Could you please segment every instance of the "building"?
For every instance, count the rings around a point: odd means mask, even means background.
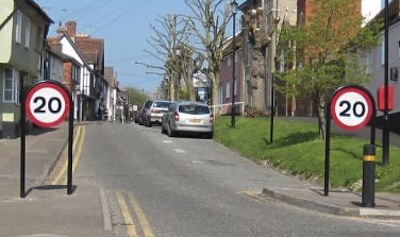
[[[106,83],[104,79],[104,39],[93,38],[86,34],[76,34],[76,27],[77,25],[75,21],[67,21],[63,27],[60,22],[57,32],[57,36],[48,38],[47,40],[50,45],[60,45],[61,51],[64,54],[69,56],[75,60],[81,65],[80,72],[80,80],[75,89],[76,92],[74,97],[77,101],[79,95],[79,108],[80,114],[77,116],[83,120],[99,120],[102,112],[105,108],[102,108],[101,105],[105,97],[102,90],[104,83]]]
[[[118,85],[117,76],[114,67],[105,67],[105,73],[104,77],[105,81],[102,88],[102,92],[105,96],[102,107],[104,108],[103,114],[104,118],[104,120],[109,121],[115,121],[116,104],[117,92],[117,83]]]
[[[32,84],[40,78],[41,73],[41,65],[45,39],[50,25],[54,21],[32,0],[4,0],[0,9],[0,106],[0,137],[9,138],[13,138],[19,136],[20,124],[20,108],[22,101],[20,101],[20,95],[22,90]]]
[[[225,56],[220,68],[220,78],[219,97],[218,101],[219,107],[215,109],[217,109],[218,113],[223,114],[231,114],[232,104],[232,91],[234,87],[235,104],[236,114],[242,114],[244,108],[244,104],[247,104],[248,101],[244,102],[245,94],[245,87],[243,77],[243,47],[241,47],[241,35],[239,31],[235,38],[235,52],[233,49],[233,36],[227,38],[224,42],[224,54]],[[233,73],[235,74],[235,85],[233,88]],[[233,72],[233,63],[235,63],[235,71]]]
[[[400,56],[400,0],[392,0],[388,7],[388,36],[389,34],[388,43],[388,85],[393,88],[394,100],[394,105],[393,109],[389,114],[389,127],[391,131],[400,132],[400,124],[397,122],[400,118],[400,99],[400,94],[398,93],[400,90],[399,78]],[[370,75],[371,80],[366,86],[369,91],[373,95],[376,102],[378,101],[377,94],[379,87],[383,86],[385,81],[385,42],[384,33],[383,29],[381,33],[382,37],[380,43],[375,47],[368,50],[359,52],[360,58],[360,62],[366,66],[367,73]],[[377,18],[384,19],[384,13],[385,9],[383,9],[374,17]],[[382,116],[383,112],[378,110],[378,116]]]

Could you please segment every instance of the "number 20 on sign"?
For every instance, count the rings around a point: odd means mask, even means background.
[[[338,89],[331,99],[330,108],[330,113],[332,118],[338,126],[345,130],[356,130],[362,128],[368,124],[374,112],[373,111],[374,105],[370,95],[363,88],[355,86],[349,86]]]
[[[28,117],[32,122],[41,127],[53,127],[59,124],[68,116],[70,107],[70,101],[69,96],[66,91],[62,86],[57,84],[53,82],[42,82],[33,86],[28,92],[26,96],[25,105],[26,112]]]

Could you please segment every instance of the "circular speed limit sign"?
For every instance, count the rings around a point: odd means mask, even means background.
[[[368,92],[364,89],[360,87],[356,86],[346,86],[348,87],[343,87],[337,90],[332,97],[330,103],[330,113],[332,118],[338,126],[345,130],[356,130],[362,128],[368,124],[374,112],[374,104],[372,99]]]
[[[25,107],[26,113],[29,119],[35,124],[41,127],[53,127],[59,124],[69,115],[70,105],[70,99],[68,92],[63,87],[63,86],[56,83],[49,81],[44,82],[40,82],[32,86],[27,93],[25,101]]]

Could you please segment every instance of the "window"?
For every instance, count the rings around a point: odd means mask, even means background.
[[[398,67],[391,67],[390,70],[390,80],[393,81],[398,81]]]
[[[237,93],[237,89],[238,85],[237,80],[235,80],[235,84],[233,85],[235,85],[234,90],[234,94],[236,97]]]
[[[398,56],[400,59],[400,39],[398,42]]]
[[[10,69],[6,68],[4,71],[3,90],[3,101],[6,102],[19,102],[18,82],[18,78],[19,74],[17,70]]]
[[[230,87],[231,87],[230,83],[227,83],[226,86],[226,98],[230,98]]]
[[[16,28],[15,33],[16,33],[15,37],[16,43],[21,43],[22,38],[21,34],[22,36],[22,13],[19,11],[17,11],[16,14]]]
[[[27,18],[27,20],[25,26],[25,40],[24,44],[25,48],[30,48],[31,40],[31,24],[30,19]]]

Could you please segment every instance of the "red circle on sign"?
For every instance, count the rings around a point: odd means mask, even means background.
[[[349,87],[344,87],[338,90],[331,99],[330,106],[330,113],[332,118],[338,126],[345,130],[356,130],[360,129],[364,127],[368,124],[372,117],[374,109],[373,104],[371,98],[367,92],[361,88],[353,86],[347,86]],[[361,111],[363,116],[359,115],[360,111],[357,111],[356,105],[364,110]],[[338,107],[342,107],[342,111],[338,111]]]
[[[31,88],[28,92],[26,96],[25,103],[25,110],[28,117],[32,122],[38,126],[46,128],[56,126],[62,122],[69,115],[70,109],[70,98],[68,94],[65,89],[61,86],[55,83],[51,82],[41,82]],[[59,111],[57,111],[56,116],[54,116],[49,119],[48,120],[49,116],[46,116],[46,102],[42,100],[43,104],[39,107],[45,109],[40,112],[45,114],[43,116],[39,116],[39,113],[35,113],[40,108],[32,108],[31,103],[35,103],[37,99],[46,100],[44,99],[48,94],[48,90],[54,90],[56,97],[53,97],[61,102],[59,106],[60,106]]]

